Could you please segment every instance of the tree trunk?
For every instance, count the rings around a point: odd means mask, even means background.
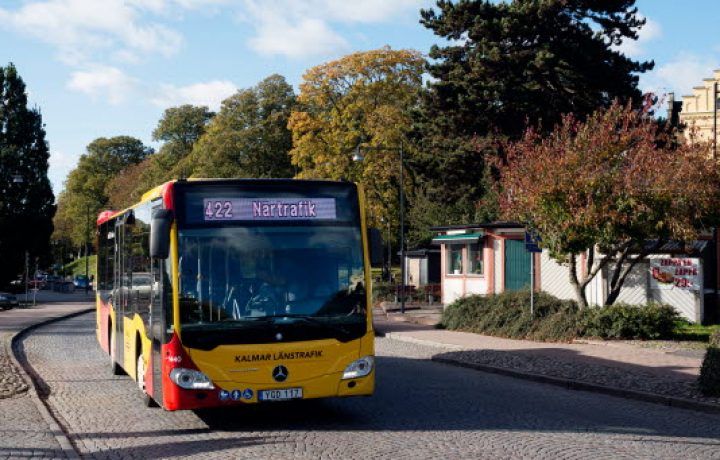
[[[657,240],[652,248],[641,250],[635,258],[630,258],[629,254],[631,246],[629,244],[623,249],[614,269],[613,276],[610,283],[608,296],[605,301],[606,306],[612,305],[617,299],[626,279],[637,264],[642,261],[652,252],[660,248],[664,244],[665,240]],[[627,261],[628,265],[623,270],[623,264]]]
[[[585,295],[585,291],[586,283],[580,283],[577,276],[577,267],[576,254],[569,254],[569,280],[575,291],[578,303],[581,309],[585,309],[588,305],[587,300]]]

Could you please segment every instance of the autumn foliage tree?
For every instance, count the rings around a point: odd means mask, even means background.
[[[583,122],[570,115],[564,117],[552,133],[544,138],[536,129],[528,129],[520,141],[507,145],[506,156],[498,165],[500,173],[500,206],[504,217],[521,222],[537,232],[542,239],[542,245],[556,261],[568,265],[570,282],[574,286],[579,304],[586,306],[585,288],[603,268],[609,269],[609,290],[606,304],[613,304],[625,280],[635,265],[664,243],[672,240],[687,241],[695,239],[699,231],[716,225],[720,206],[720,177],[716,161],[712,159],[708,145],[690,142],[676,146],[656,121],[642,112],[615,102],[610,108],[593,113]]]
[[[395,50],[384,48],[370,51],[354,53],[312,68],[306,72],[300,85],[299,106],[291,115],[289,125],[292,132],[293,148],[290,153],[292,162],[299,170],[298,177],[305,178],[343,179],[358,181],[364,185],[368,198],[369,213],[372,223],[379,226],[381,217],[389,222],[398,222],[399,159],[397,149],[404,140],[410,125],[410,110],[417,103],[422,82],[424,60],[419,52],[412,50]],[[353,150],[360,144],[370,148],[363,163],[352,162]],[[406,143],[406,156],[413,155]],[[370,150],[374,148],[390,150]]]

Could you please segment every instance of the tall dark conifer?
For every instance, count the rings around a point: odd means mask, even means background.
[[[654,63],[633,61],[611,47],[637,37],[637,32],[645,23],[634,6],[635,0],[516,0],[505,2],[462,0],[455,2],[439,0],[436,9],[423,10],[421,23],[445,40],[446,45],[431,47],[428,69],[432,79],[415,119],[414,133],[424,155],[416,166],[435,201],[449,204],[466,203],[471,207],[484,197],[487,189],[482,177],[491,177],[485,170],[485,157],[496,152],[494,140],[500,137],[519,138],[528,123],[550,131],[563,114],[573,113],[581,119],[598,108],[608,106],[616,98],[640,102],[641,94],[638,88],[638,74],[652,69]]]
[[[47,176],[49,153],[41,115],[38,110],[28,108],[25,84],[12,63],[5,67],[0,67],[0,262],[0,286],[23,271],[25,250],[29,253],[30,260],[34,263],[36,258],[45,259],[49,256],[49,239],[53,229],[52,220],[55,210],[53,193]]]

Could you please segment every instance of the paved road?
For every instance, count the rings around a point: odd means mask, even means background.
[[[438,350],[388,339],[377,339],[378,389],[373,398],[280,403],[223,410],[168,412],[143,407],[133,382],[127,377],[111,377],[106,358],[95,343],[93,316],[89,314],[38,329],[23,341],[23,354],[42,378],[47,400],[83,456],[89,458],[361,458],[426,459],[447,458],[656,458],[720,458],[720,416],[710,415],[544,385],[431,362],[426,359]]]

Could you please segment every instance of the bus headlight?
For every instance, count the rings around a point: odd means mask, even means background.
[[[371,356],[365,356],[349,364],[344,371],[342,378],[343,380],[348,379],[363,377],[369,374],[373,370],[374,362],[374,358]]]
[[[206,390],[210,390],[214,389],[214,386],[207,375],[199,371],[185,368],[175,368],[170,371],[170,379],[177,385],[185,389]]]

